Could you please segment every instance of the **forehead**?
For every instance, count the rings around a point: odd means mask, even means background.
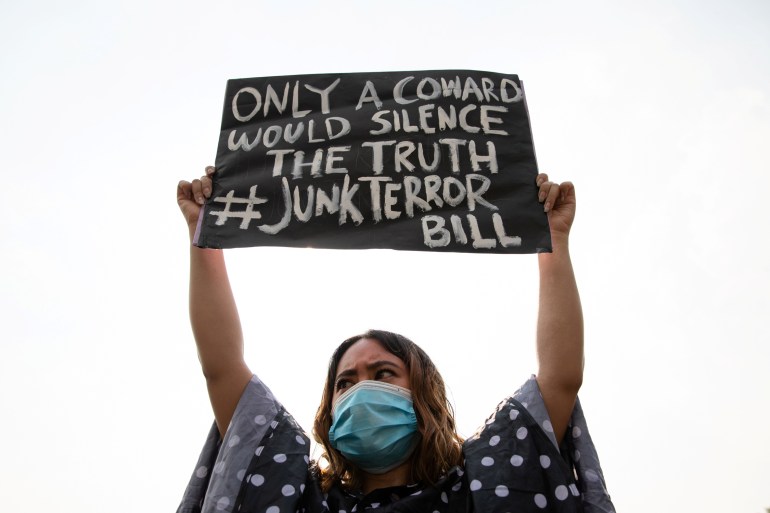
[[[404,367],[403,361],[398,357],[387,350],[379,341],[369,338],[362,338],[349,347],[342,356],[337,367],[337,374],[344,371],[354,369],[359,365],[363,365],[378,361],[388,361],[398,365]]]

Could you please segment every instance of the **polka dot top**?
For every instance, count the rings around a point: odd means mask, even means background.
[[[551,425],[535,379],[531,378],[511,397],[502,402],[484,424],[463,446],[464,466],[454,468],[435,485],[413,485],[379,489],[365,495],[334,488],[327,494],[322,492],[309,457],[310,441],[304,432],[263,383],[255,376],[244,391],[224,439],[220,438],[216,425],[212,427],[177,513],[222,512],[271,513],[377,513],[563,512],[614,513],[614,508],[607,492],[599,462],[578,401],[573,412],[570,426],[561,447],[557,446]]]

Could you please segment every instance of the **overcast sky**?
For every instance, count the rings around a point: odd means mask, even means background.
[[[578,211],[571,247],[586,315],[586,372],[581,397],[618,512],[762,513],[770,504],[770,383],[768,210],[765,197],[770,185],[770,4],[764,1],[568,2],[534,1],[240,2],[4,2],[0,19],[0,151],[4,192],[0,245],[0,400],[2,449],[0,508],[4,511],[171,511],[176,508],[212,419],[187,319],[187,233],[174,199],[177,180],[197,177],[215,156],[227,78],[330,72],[439,69],[476,69],[518,74],[525,83],[540,169],[576,184]],[[246,333],[248,362],[306,429],[310,429],[330,353],[342,339],[373,326],[404,333],[426,348],[444,374],[456,407],[461,433],[469,436],[499,402],[534,372],[534,333],[537,297],[536,257],[262,248],[228,251],[228,263]]]

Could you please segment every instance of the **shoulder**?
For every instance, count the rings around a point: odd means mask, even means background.
[[[527,443],[531,442],[543,443],[547,441],[558,451],[558,447],[546,408],[541,395],[536,379],[533,375],[511,396],[503,400],[475,434],[466,441],[465,448],[477,445],[482,439],[496,446],[500,437],[511,435],[513,439]]]
[[[280,501],[287,506],[297,504],[308,482],[313,480],[308,468],[310,440],[298,424],[262,382],[255,375],[243,391],[230,424],[222,439],[215,427],[207,440],[180,507],[179,511],[195,511],[195,507],[200,504],[204,511],[231,511],[240,505],[244,511],[259,511],[245,506],[256,507],[255,501],[265,505],[264,500]]]
[[[563,459],[555,443],[530,409],[533,404],[525,404],[519,399],[526,399],[528,390],[503,400],[495,411],[478,431],[465,442],[463,449],[465,460],[465,476],[476,511],[497,510],[501,507],[519,511],[541,511],[549,505],[555,507],[547,511],[582,511],[580,493],[570,464]],[[522,389],[530,387],[528,381]]]

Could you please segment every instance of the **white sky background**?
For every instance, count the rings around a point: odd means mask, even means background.
[[[770,4],[762,0],[723,2],[299,2],[192,2],[3,2],[0,18],[0,149],[3,184],[0,248],[0,413],[0,511],[174,511],[212,419],[187,320],[187,234],[174,200],[177,180],[198,176],[215,157],[225,83],[228,78],[307,73],[469,68],[519,74],[525,82],[540,167],[555,179],[575,181],[579,208],[571,246],[586,315],[587,365],[581,396],[618,512],[760,512],[770,505],[770,347],[767,324],[770,275],[766,198],[770,183]],[[440,366],[453,396],[462,433],[469,433],[533,371],[537,288],[535,256],[440,255],[383,251],[345,252],[264,248],[229,251],[228,259],[247,338],[247,361],[309,430],[330,353],[342,339],[372,326],[402,332],[421,344]]]

